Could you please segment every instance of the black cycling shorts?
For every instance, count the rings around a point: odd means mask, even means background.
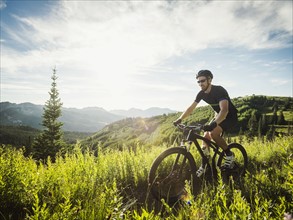
[[[236,126],[238,122],[238,118],[237,117],[233,117],[231,118],[227,118],[218,125],[224,130],[222,131],[228,131],[232,129]]]
[[[222,128],[223,131],[229,131],[233,129],[237,124],[238,122],[238,118],[236,117],[238,116],[234,117],[227,118],[218,125]],[[215,119],[211,120],[214,121],[214,120]]]

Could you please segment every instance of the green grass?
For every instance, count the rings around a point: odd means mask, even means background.
[[[31,158],[24,157],[22,150],[16,150],[9,146],[0,146],[0,216],[4,219],[109,219],[118,219],[122,216],[126,219],[270,219],[282,219],[285,212],[293,213],[293,157],[293,136],[278,138],[273,142],[251,141],[242,143],[246,148],[249,158],[249,173],[246,177],[244,185],[240,188],[236,186],[230,187],[221,182],[215,187],[209,186],[205,187],[202,193],[195,198],[190,195],[191,206],[183,204],[176,207],[170,207],[164,203],[157,203],[148,191],[147,176],[153,160],[167,147],[163,145],[150,147],[138,144],[130,148],[123,146],[121,150],[99,150],[95,152],[86,151],[82,152],[78,143],[73,152],[62,157],[58,156],[55,163],[51,163],[49,159],[43,163],[37,162]]]
[[[286,121],[288,121],[292,122],[293,120],[293,111],[283,111],[284,117]]]

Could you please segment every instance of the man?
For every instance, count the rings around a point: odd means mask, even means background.
[[[207,125],[203,126],[204,133],[204,137],[210,140],[212,139],[224,150],[225,154],[225,159],[224,168],[233,168],[234,164],[234,156],[232,152],[228,149],[226,141],[221,136],[222,132],[227,130],[232,127],[235,126],[238,121],[237,116],[237,110],[234,105],[233,105],[227,92],[223,87],[214,85],[211,84],[213,78],[213,74],[208,70],[200,70],[196,76],[197,82],[201,88],[201,91],[197,95],[195,100],[186,110],[174,123],[175,125],[181,123],[182,120],[190,115],[196,107],[201,100],[203,100],[207,103],[211,105],[216,114],[214,119]],[[202,150],[206,156],[209,156],[209,149],[206,143],[203,142]],[[204,167],[205,165],[203,160],[202,164],[197,172],[197,176],[201,176],[204,172]]]

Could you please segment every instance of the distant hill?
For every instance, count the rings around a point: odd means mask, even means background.
[[[111,110],[110,112],[117,115],[121,115],[127,117],[142,117],[146,118],[160,115],[172,113],[175,113],[176,111],[168,109],[169,108],[163,108],[153,107],[145,110],[138,109],[136,108],[132,108],[128,110]]]
[[[172,144],[180,132],[174,128],[172,122],[179,117],[181,113],[171,113],[167,115],[156,116],[149,118],[131,118],[123,119],[108,125],[91,136],[82,141],[82,146],[94,149],[98,146],[104,147],[117,148],[130,147],[135,145],[138,143],[149,144],[150,146],[165,143]],[[239,97],[232,100],[238,110],[238,114],[239,122],[232,132],[237,136],[241,128],[244,133],[249,129],[249,121],[251,121],[252,115],[255,115],[257,126],[261,117],[265,117],[268,125],[276,124],[276,128],[283,129],[282,131],[286,133],[293,123],[293,99],[289,97],[280,97],[258,96],[252,95],[254,96]],[[210,121],[214,116],[214,113],[210,106],[204,106],[202,107],[198,107],[188,119],[183,122],[188,124],[197,123],[205,124]],[[278,121],[273,122],[275,110],[278,118],[281,111],[285,118],[285,123],[282,125],[277,125]]]
[[[85,108],[81,109],[71,108],[62,108],[62,115],[59,120],[64,123],[63,130],[66,131],[91,132],[95,132],[99,130],[105,126],[105,125],[121,119],[124,117],[122,116],[116,115],[109,112],[101,108],[94,107],[92,108]],[[0,102],[0,125],[20,126],[28,126],[37,129],[42,129],[42,122],[43,106],[30,103],[26,103],[18,104],[7,102]]]
[[[40,134],[41,130],[26,126],[17,126],[1,125],[0,128],[0,144],[9,144],[17,148],[25,146],[28,150],[30,147],[35,137],[36,137]],[[81,132],[65,131],[63,135],[63,138],[66,143],[70,144],[74,144],[79,140],[85,139],[87,137],[93,134],[92,132]]]
[[[145,110],[133,109],[127,110],[129,111],[118,110],[110,112],[102,108],[96,107],[88,107],[83,109],[69,108],[62,108],[62,115],[59,120],[64,123],[63,128],[64,131],[91,132],[96,132],[101,129],[106,125],[111,123],[122,119],[126,117],[149,117],[166,113],[173,112],[168,109],[156,108],[152,108]],[[11,126],[28,126],[37,129],[42,129],[42,122],[43,106],[30,103],[24,103],[18,104],[7,102],[0,102],[0,125]]]

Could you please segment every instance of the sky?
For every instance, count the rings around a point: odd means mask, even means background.
[[[49,98],[49,91],[51,87],[53,68],[57,70],[57,88],[64,107],[101,107],[107,110],[120,109],[160,107],[180,111],[184,111],[194,100],[199,90],[195,76],[200,69],[208,69],[214,73],[213,84],[223,86],[232,98],[250,95],[293,96],[292,47],[293,40],[292,19],[292,1],[227,1],[171,1],[133,1],[41,0],[22,1],[10,0],[0,0],[1,26],[1,102],[7,101],[15,103],[31,102],[35,104],[44,104]]]

